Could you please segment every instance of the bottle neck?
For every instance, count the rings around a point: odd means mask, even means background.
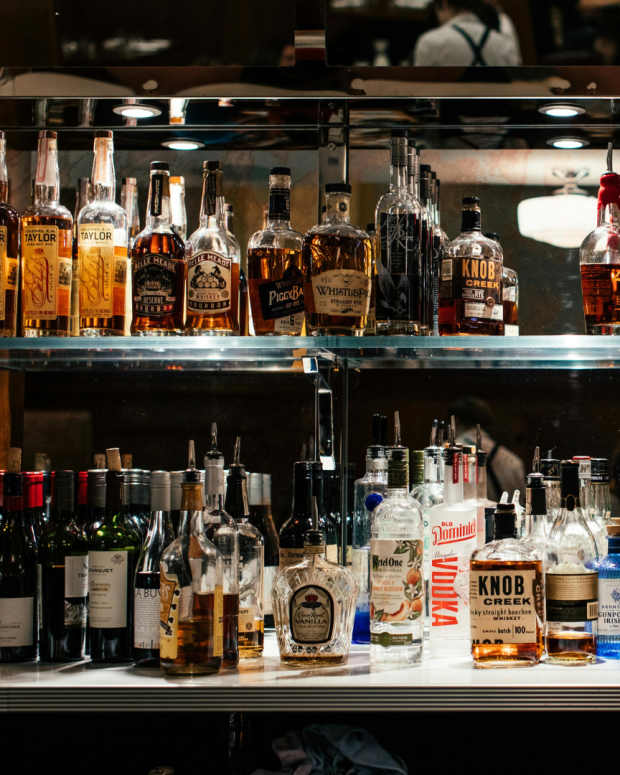
[[[312,504],[313,486],[311,476],[300,477],[296,477],[295,482],[293,498],[293,515],[306,517],[312,515]]]
[[[187,221],[185,203],[185,194],[184,185],[179,182],[175,183],[171,182],[170,187],[171,197],[170,201],[171,211],[171,220],[182,238],[185,238],[186,234]]]
[[[448,505],[452,505],[460,503],[464,500],[464,489],[462,473],[462,455],[454,455],[452,464],[446,463],[444,474],[444,503]]]
[[[232,466],[228,478],[228,484],[226,493],[225,508],[226,512],[236,520],[241,522],[246,521],[249,517],[249,507],[247,489],[247,481],[245,472],[238,471],[232,471]]]
[[[223,222],[224,202],[221,192],[221,172],[218,170],[207,170],[203,175],[203,181],[200,212],[200,226],[218,230]]]
[[[269,193],[268,216],[268,228],[281,228],[290,227],[290,177],[285,175],[272,175],[270,178]]]
[[[326,222],[331,224],[346,223],[350,223],[350,203],[351,195],[343,192],[327,193],[326,201],[327,205]]]
[[[43,132],[43,136],[39,138],[34,193],[34,205],[51,204],[56,204],[59,200],[60,187],[57,148],[57,142],[55,137],[49,137]]]
[[[114,161],[113,140],[110,138],[95,138],[94,151],[94,157],[91,177],[92,185],[93,199],[100,201],[115,201],[116,193],[116,187]]]
[[[420,198],[419,175],[419,166],[420,168],[419,156],[414,148],[409,148],[408,151],[407,178],[408,194],[418,202]]]
[[[106,516],[112,518],[120,514],[126,501],[126,488],[123,479],[122,473],[117,471],[108,471],[106,477]]]
[[[171,222],[169,173],[165,170],[152,170],[150,174],[149,189],[147,204],[146,219],[146,228],[153,230],[161,229],[165,228],[169,230]]]
[[[476,208],[477,209],[464,209],[462,213],[462,226],[461,230],[463,233],[474,232],[481,232],[481,214],[480,210]]]
[[[3,135],[0,138],[0,202],[8,203],[8,172],[6,156],[6,141]]]
[[[525,519],[526,525],[526,533],[527,537],[547,537],[547,527],[548,521],[546,515],[536,514],[527,514]]]
[[[620,228],[620,176],[614,173],[605,173],[601,179],[601,185],[598,193],[597,216],[598,226],[608,225]]]

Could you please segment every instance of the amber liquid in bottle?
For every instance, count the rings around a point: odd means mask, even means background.
[[[595,329],[609,325],[620,325],[620,264],[581,264],[581,278],[584,312],[587,334],[596,333]]]
[[[231,277],[231,304],[230,309],[216,314],[199,313],[187,311],[187,329],[192,329],[192,333],[205,333],[212,332],[218,334],[229,332],[231,333],[238,329],[239,324],[237,316],[239,312],[240,264],[233,262],[230,267]]]
[[[262,619],[259,621],[255,621],[252,629],[243,631],[240,629],[238,635],[238,642],[239,654],[244,658],[260,657],[263,653],[264,639],[264,620]]]
[[[302,256],[300,251],[276,248],[256,248],[248,251],[248,271],[250,298],[255,331],[256,335],[269,335],[288,332],[282,330],[282,322],[288,318],[265,319],[261,299],[260,290],[261,286],[281,280],[293,281],[297,279],[303,288]]]
[[[179,237],[172,233],[156,233],[141,234],[136,240],[132,249],[132,262],[136,267],[141,257],[154,256],[163,256],[167,262],[171,262],[174,270],[170,279],[172,291],[171,300],[163,305],[156,304],[157,309],[153,312],[148,312],[140,307],[137,312],[134,298],[134,314],[132,326],[132,333],[145,334],[173,334],[182,331],[184,314],[183,307],[186,279],[186,269],[183,257],[184,253],[183,245]],[[136,274],[134,269],[134,283]]]
[[[205,674],[211,672],[217,672],[220,668],[223,658],[213,655],[215,646],[213,638],[215,628],[214,617],[215,594],[211,593],[193,595],[193,608],[191,617],[178,622],[177,647],[177,657],[173,660],[160,660],[169,673],[195,674]]]

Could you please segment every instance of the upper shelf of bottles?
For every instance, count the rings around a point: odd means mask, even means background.
[[[31,371],[64,371],[70,369],[101,371],[132,371],[138,369],[153,371],[270,372],[290,371],[311,374],[320,366],[348,364],[353,369],[544,369],[571,370],[620,368],[620,340],[610,337],[565,335],[559,336],[485,337],[145,337],[5,339],[0,341],[0,368]]]

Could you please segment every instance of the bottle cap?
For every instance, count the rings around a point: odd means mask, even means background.
[[[105,508],[106,504],[106,483],[107,469],[101,469],[97,468],[88,470],[87,491],[88,504],[90,508]]]
[[[182,486],[184,475],[184,471],[171,471],[170,474],[171,502],[171,511],[178,511],[181,509],[182,493]]]
[[[152,161],[150,164],[150,170],[169,171],[169,165],[167,162],[157,161]]]
[[[150,473],[150,511],[160,511],[169,512],[171,509],[171,477],[169,471],[157,470]]]
[[[202,166],[203,172],[207,171],[211,172],[216,171],[220,169],[220,161],[204,161]]]
[[[56,512],[73,512],[75,504],[75,472],[72,470],[60,470],[53,473],[53,501]]]
[[[271,505],[271,474],[262,474],[262,491],[263,505]]]
[[[409,452],[408,448],[399,446],[388,448],[388,488],[408,488],[409,484]]]
[[[291,168],[282,166],[277,166],[270,169],[270,175],[286,175],[291,176]]]
[[[23,472],[23,479],[24,508],[43,508],[43,473],[39,471],[35,472]]]
[[[248,476],[248,501],[250,506],[262,505],[262,473],[250,473]]]
[[[413,450],[411,453],[411,482],[417,484],[423,482],[424,478],[425,459],[424,450]]]
[[[387,417],[379,412],[372,415],[372,441],[373,445],[382,446],[386,446],[387,436]]]
[[[573,511],[575,506],[579,506],[580,483],[579,472],[580,466],[578,462],[570,460],[561,461],[560,475],[562,507]]]
[[[151,475],[151,471],[142,469],[141,473],[140,484],[140,498],[139,503],[148,507],[150,503]]]
[[[560,481],[560,471],[561,461],[558,459],[548,457],[540,460],[540,471],[546,481]]]
[[[347,194],[351,194],[352,188],[350,184],[342,183],[330,183],[325,185],[325,191],[327,194],[340,193]]]
[[[479,207],[480,203],[479,197],[475,196],[471,196],[462,198],[462,204],[464,208],[473,207]]]
[[[517,538],[516,523],[516,512],[514,504],[510,503],[499,503],[496,508],[493,516],[494,520],[494,540],[500,540],[506,538]]]
[[[591,458],[591,478],[592,482],[607,483],[610,481],[609,464],[609,460],[606,458]]]
[[[544,515],[547,513],[546,498],[546,489],[543,475],[539,473],[532,473],[528,475],[526,485],[526,514],[539,515]]]

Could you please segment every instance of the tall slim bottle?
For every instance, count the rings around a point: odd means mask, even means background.
[[[23,335],[29,337],[52,336],[66,336],[70,334],[71,320],[72,242],[73,220],[70,212],[59,203],[60,190],[57,145],[57,132],[43,129],[39,134],[33,206],[26,210],[21,220],[22,272],[22,319]]]
[[[420,181],[419,185],[421,214],[421,229],[420,248],[421,252],[422,302],[423,333],[429,333],[428,322],[432,319],[431,296],[431,281],[433,226],[433,216],[431,200],[431,188],[432,170],[429,165],[420,165]]]
[[[447,235],[441,226],[440,203],[440,181],[433,171],[431,177],[431,195],[433,222],[432,237],[430,295],[430,304],[432,324],[430,333],[434,336],[439,336],[439,282],[441,263],[445,249],[449,241]]]
[[[131,249],[136,237],[141,232],[139,205],[138,200],[138,186],[136,177],[123,177],[121,183],[121,207],[124,209],[127,216],[128,232],[128,248]]]
[[[233,264],[239,263],[239,294],[232,294],[231,305],[233,320],[238,321],[238,329],[233,333],[244,335],[250,335],[250,309],[249,294],[247,284],[247,272],[245,272],[241,258],[241,247],[234,233],[234,212],[232,204],[225,202],[223,210],[223,226],[226,232],[230,256]]]
[[[170,176],[170,183],[171,223],[181,240],[185,241],[187,237],[187,217],[185,201],[185,180],[183,176]]]
[[[4,132],[0,131],[0,337],[15,337],[17,332],[17,304],[20,244],[20,223],[19,212],[9,204],[9,184],[6,157],[6,141]]]
[[[271,474],[262,474],[262,514],[260,522],[254,523],[263,535],[265,542],[264,577],[264,605],[265,627],[271,629],[274,625],[274,618],[272,604],[272,593],[273,581],[279,566],[279,536],[273,518],[271,498]]]
[[[100,131],[95,133],[92,175],[92,201],[83,207],[78,216],[77,234],[78,238],[80,335],[84,336],[123,335],[129,331],[131,311],[127,304],[127,286],[129,271],[127,252],[128,235],[126,212],[115,202],[116,184],[113,151],[113,133],[109,131]]]

